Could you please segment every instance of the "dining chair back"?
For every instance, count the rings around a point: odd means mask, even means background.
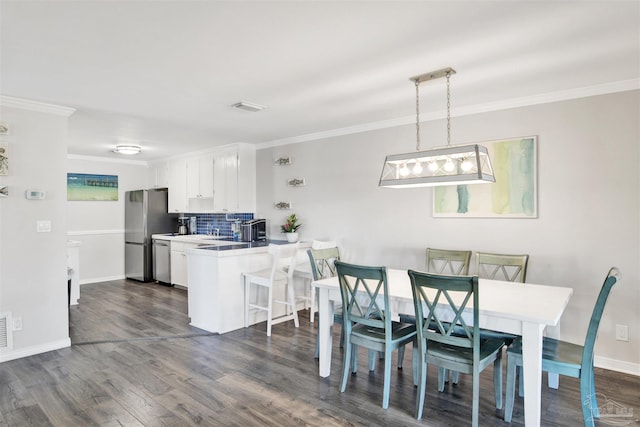
[[[502,408],[502,349],[504,341],[496,339],[481,340],[479,330],[479,297],[477,276],[446,276],[409,270],[415,311],[417,322],[417,347],[414,345],[414,366],[417,370],[418,386],[418,393],[416,405],[416,418],[421,419],[423,411],[426,383],[427,365],[432,364],[440,368],[448,369],[473,375],[472,425],[477,427],[479,418],[480,380],[480,372],[493,363],[494,388],[496,408]],[[463,334],[455,333],[462,330]]]
[[[426,248],[426,260],[427,272],[431,273],[453,275],[467,275],[469,270],[469,266],[472,252],[467,250],[451,250]],[[415,316],[411,314],[400,313],[399,320],[405,323],[415,323]],[[448,376],[448,371],[440,370],[440,376],[443,381],[440,387],[442,391],[444,387],[444,378]],[[398,357],[399,366],[402,366],[404,355],[404,349],[400,349]],[[454,380],[457,384],[457,375]]]
[[[295,300],[295,295],[293,283],[293,274],[295,267],[299,241],[293,244],[287,245],[268,244],[268,253],[271,258],[271,264],[269,268],[256,271],[243,273],[245,285],[245,327],[249,325],[249,311],[267,311],[267,336],[271,336],[272,325],[293,319],[295,327],[299,326]],[[256,301],[252,303],[251,294],[252,285],[260,286],[267,289],[266,302],[262,302],[260,295],[256,293]],[[284,284],[284,299],[274,299],[274,288],[276,284]],[[285,306],[285,314],[274,318],[273,309],[274,302]]]
[[[374,267],[349,264],[339,261],[334,261],[339,281],[343,311],[343,324],[345,335],[345,346],[343,364],[343,374],[341,386],[341,392],[345,392],[350,370],[354,375],[357,371],[357,346],[361,346],[373,351],[384,353],[384,385],[382,406],[385,410],[389,404],[392,351],[414,341],[416,333],[416,326],[393,321],[387,309],[389,305],[387,275],[385,267]]]
[[[315,280],[320,280],[315,278],[312,269],[312,262],[310,263],[299,263],[296,267],[293,273],[295,277],[299,278],[304,282],[305,286],[304,292],[296,295],[296,299],[304,301],[304,308],[305,310],[308,306],[310,311],[309,318],[311,323],[314,323],[315,317],[317,310],[316,293],[313,288],[312,283]],[[328,241],[314,240],[312,242],[311,249],[318,250],[335,248],[337,251],[337,245],[335,240]],[[331,264],[331,268],[333,268],[331,259],[326,262]],[[325,277],[321,274],[320,279]],[[324,266],[319,268],[324,268]]]
[[[323,248],[314,248],[312,243],[312,248],[307,250],[307,254],[310,262],[312,279],[315,281],[334,276],[336,275],[336,271],[334,263],[336,260],[340,260],[339,250],[336,246]],[[338,323],[342,324],[343,319],[341,306],[334,308],[334,323]],[[316,347],[314,357],[319,358],[319,336],[317,336],[316,343]],[[311,289],[312,301],[312,311],[315,304],[315,297],[316,291]],[[344,329],[341,328],[340,346],[343,347],[344,339]]]
[[[471,251],[463,250],[450,250],[427,248],[426,251],[426,258],[427,272],[451,275],[466,275],[468,274],[471,255]]]
[[[476,252],[476,269],[478,277],[489,279],[525,283],[526,277],[529,255],[526,254],[522,255],[500,254],[481,252]]]
[[[579,378],[580,384],[580,396],[584,423],[585,427],[594,427],[594,418],[599,418],[599,412],[595,389],[594,372],[594,349],[599,326],[607,300],[612,288],[618,282],[620,275],[618,269],[612,266],[606,277],[600,291],[593,310],[583,346],[546,337],[543,338],[542,361],[542,371]],[[514,402],[516,375],[516,368],[522,366],[522,341],[516,340],[507,350],[507,371],[506,388],[505,421],[511,422]],[[527,379],[520,376],[520,388],[522,396],[522,382]]]

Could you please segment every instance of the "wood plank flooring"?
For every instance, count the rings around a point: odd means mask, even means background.
[[[405,357],[405,370],[392,372],[392,390],[389,410],[382,410],[382,363],[374,372],[368,373],[365,354],[361,355],[358,375],[351,377],[345,394],[339,391],[342,352],[338,348],[339,333],[335,334],[332,376],[319,378],[317,361],[313,358],[317,325],[308,322],[308,312],[300,312],[300,327],[295,329],[292,322],[274,325],[271,338],[266,337],[265,323],[223,335],[211,334],[188,325],[186,292],[180,289],[124,280],[82,285],[80,304],[70,308],[70,329],[72,347],[0,364],[0,426],[362,426],[457,426],[471,424],[471,385],[468,377],[462,376],[458,386],[448,386],[442,394],[436,391],[436,370],[430,371],[423,421],[414,420],[415,396],[410,367],[410,349]],[[579,386],[576,380],[562,377],[560,390],[550,390],[543,386],[543,426],[581,425],[582,419],[579,404]],[[598,392],[640,413],[640,378],[597,368],[596,381]],[[480,424],[484,426],[508,426],[494,406],[491,368],[483,372],[481,384]],[[523,400],[516,398],[512,427],[523,426]]]

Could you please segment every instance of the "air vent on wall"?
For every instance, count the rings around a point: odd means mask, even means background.
[[[257,112],[262,110],[266,108],[266,107],[261,105],[244,101],[239,102],[232,105],[233,108],[239,109],[252,112]]]
[[[12,350],[12,333],[11,329],[12,321],[11,313],[0,313],[0,350],[5,349]]]

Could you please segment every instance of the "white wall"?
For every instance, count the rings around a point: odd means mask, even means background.
[[[0,349],[0,362],[69,346],[66,256],[67,252],[66,181],[67,124],[69,115],[74,110],[38,104],[0,98],[0,111],[1,121],[9,125],[11,134],[1,139],[9,145],[9,175],[0,177],[0,185],[9,185],[9,197],[0,199],[0,313],[11,312],[14,317],[22,317],[23,330],[13,333],[13,349]],[[26,200],[25,191],[29,187],[47,192],[45,200]],[[51,233],[36,233],[37,220],[51,220]]]
[[[304,224],[300,231],[302,239],[333,238],[338,240],[347,261],[366,264],[381,264],[393,268],[425,268],[425,247],[530,254],[528,282],[573,287],[574,294],[562,320],[562,339],[574,342],[583,342],[594,303],[608,269],[614,265],[620,268],[623,279],[613,290],[601,324],[596,351],[598,365],[640,375],[640,207],[640,176],[638,168],[640,132],[639,92],[634,91],[454,118],[452,122],[452,143],[476,142],[532,135],[538,135],[538,219],[437,219],[432,217],[432,189],[379,189],[378,182],[385,155],[412,151],[415,146],[415,126],[407,126],[260,150],[257,154],[257,216],[269,219],[272,238],[278,236],[279,226],[288,214],[295,212]],[[422,149],[445,145],[434,141],[445,141],[445,122],[437,121],[422,124]],[[629,325],[629,343],[615,341],[615,324]],[[273,159],[282,155],[293,155],[294,165],[274,166]],[[306,178],[308,186],[293,188],[286,187],[286,178]],[[293,211],[278,211],[272,206],[279,201],[292,201]]]
[[[124,263],[124,195],[125,191],[148,188],[148,168],[144,162],[117,162],[95,158],[86,158],[75,156],[70,156],[66,172],[113,175],[118,175],[118,201],[67,201],[66,206],[68,221],[68,235],[70,239],[80,241],[80,283],[83,284],[125,278]]]

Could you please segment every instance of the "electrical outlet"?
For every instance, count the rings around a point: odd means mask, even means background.
[[[22,318],[20,317],[14,317],[13,320],[13,331],[21,331],[22,329]]]
[[[622,325],[616,324],[616,340],[619,341],[629,342],[628,326],[626,325]]]

